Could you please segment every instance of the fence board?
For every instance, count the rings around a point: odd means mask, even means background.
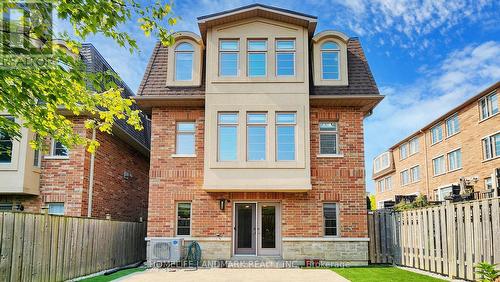
[[[400,212],[384,211],[376,211],[368,217],[370,244],[370,259],[371,263],[392,262],[401,265],[434,272],[454,278],[472,280],[476,279],[474,266],[481,261],[500,263],[500,241],[497,236],[500,232],[500,198],[492,198],[459,203],[449,203],[438,206]]]
[[[15,212],[0,212],[0,281],[62,281],[143,260],[145,252],[144,240],[146,223],[128,222],[82,218]]]

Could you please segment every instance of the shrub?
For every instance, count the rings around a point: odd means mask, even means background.
[[[500,270],[496,270],[496,265],[487,263],[488,262],[481,262],[475,266],[475,270],[476,272],[480,277],[479,281],[482,282],[491,282],[495,281],[496,278],[500,277]]]

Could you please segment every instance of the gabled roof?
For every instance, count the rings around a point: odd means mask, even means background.
[[[261,17],[273,19],[280,21],[307,27],[310,35],[314,34],[318,17],[310,15],[277,7],[270,6],[256,3],[234,9],[198,17],[198,24],[202,38],[205,38],[207,28],[233,21],[254,17]]]

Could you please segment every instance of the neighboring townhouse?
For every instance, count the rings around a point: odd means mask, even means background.
[[[184,238],[186,243],[196,241],[200,244],[204,260],[226,260],[249,256],[257,258],[264,256],[304,263],[305,258],[367,265],[368,255],[367,215],[365,192],[363,121],[382,98],[374,81],[358,38],[350,38],[341,32],[328,30],[316,34],[317,17],[278,8],[256,4],[197,18],[200,35],[189,32],[175,33],[176,43],[168,48],[158,44],[154,49],[136,100],[143,109],[151,113],[152,131],[148,220],[148,240],[166,238]]]
[[[121,120],[113,126],[113,136],[96,131],[96,138],[101,144],[93,158],[82,145],[69,150],[56,140],[48,140],[50,149],[45,153],[32,150],[28,142],[36,136],[26,128],[22,128],[22,137],[16,141],[3,133],[0,140],[3,149],[0,153],[0,209],[34,212],[41,212],[43,208],[47,208],[49,213],[58,215],[104,217],[109,214],[113,219],[130,220],[138,220],[147,216],[147,204],[149,180],[148,175],[149,167],[150,121],[144,115],[143,120],[145,130],[138,132]],[[89,72],[114,71],[91,44],[83,44],[79,53]],[[84,127],[85,116],[71,116],[76,132],[90,138],[93,133]],[[126,84],[117,80],[117,84],[124,89],[123,95],[129,97],[134,95]]]
[[[460,185],[460,178],[464,179],[466,184],[473,187],[477,197],[486,197],[498,195],[500,172],[500,132],[499,95],[498,90],[500,83],[499,81],[486,89],[396,144],[387,151],[376,157],[373,164],[373,179],[375,183],[375,193],[378,208],[383,207],[385,202],[395,201],[395,195],[427,195],[429,200],[441,201],[452,192],[452,185]]]

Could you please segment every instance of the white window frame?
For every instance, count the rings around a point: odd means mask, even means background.
[[[410,183],[415,183],[420,181],[421,179],[421,174],[420,165],[416,165],[412,167],[409,170],[410,179]],[[414,173],[413,173],[416,169],[418,172],[418,179],[415,179],[414,177]]]
[[[67,152],[67,156],[57,155],[55,153],[55,145],[56,141],[53,137],[51,140],[51,144],[50,151],[49,149],[50,155],[48,156],[44,156],[44,158],[55,159],[69,159],[70,152],[69,148],[66,148]]]
[[[285,111],[283,112],[276,112],[275,115],[275,147],[276,149],[275,158],[277,162],[293,162],[297,161],[297,112],[289,112]],[[278,143],[278,128],[281,126],[293,126],[294,128],[294,159],[292,160],[279,160],[278,157],[279,144]],[[292,123],[288,123],[278,122],[278,115],[280,114],[294,114],[295,116],[295,121]]]
[[[175,153],[172,157],[196,157],[196,122],[194,121],[178,121],[180,122],[176,122],[175,127],[176,125],[176,138]],[[179,145],[179,135],[193,135],[194,142],[193,146],[193,154],[187,154],[179,153],[178,151]],[[194,126],[194,130],[190,131],[191,130],[179,130],[179,125],[181,124],[193,124]]]
[[[336,202],[323,202],[322,205],[322,218],[323,232],[323,236],[326,237],[332,238],[333,237],[340,237],[340,203]],[[324,211],[326,203],[327,204],[335,204],[336,212],[336,234],[334,235],[326,235],[326,226],[325,222],[326,220]]]
[[[453,115],[446,119],[445,123],[446,133],[446,138],[452,137],[460,132],[460,123],[458,119],[458,113],[453,114]],[[451,134],[449,128],[450,130],[449,122],[454,120],[455,119],[456,119],[458,128],[455,128],[455,123],[451,123],[453,124],[453,127],[452,127],[454,131]]]
[[[479,108],[480,120],[481,121],[488,119],[493,116],[497,115],[500,111],[498,103],[499,98],[498,100],[497,92],[495,91],[491,93],[480,99],[478,103],[479,104]],[[496,113],[492,113],[493,109],[492,98],[494,96],[496,96],[497,100],[497,111]],[[483,102],[485,103],[486,109],[486,115],[483,114]]]
[[[402,188],[404,186],[410,185],[409,184],[411,183],[410,178],[409,169],[405,169],[400,172],[400,180]],[[407,177],[407,181],[406,183],[403,181],[404,179],[403,175],[405,174],[406,172]]]
[[[247,42],[247,77],[267,77],[268,73],[268,66],[267,68],[268,60],[268,44],[267,39],[248,39]],[[264,62],[264,74],[262,75],[250,75],[250,54],[264,54],[265,61]],[[265,46],[265,50],[250,50],[250,42],[264,42]]]
[[[442,142],[443,138],[443,128],[442,123],[439,123],[431,128],[431,145],[433,145]],[[434,140],[434,130],[438,128],[440,128],[441,134],[441,138],[439,139]]]
[[[248,112],[246,113],[247,125],[247,131],[246,138],[247,136],[246,145],[246,160],[250,162],[260,162],[267,161],[268,157],[268,146],[269,142],[268,129],[269,116],[267,112]],[[250,160],[249,157],[249,148],[248,129],[251,127],[262,127],[264,128],[265,136],[265,149],[264,156],[265,156],[264,160]],[[249,121],[249,115],[251,115],[252,114],[264,114],[266,119],[264,123],[260,123],[252,122]]]
[[[219,39],[219,44],[218,48],[219,52],[218,69],[218,73],[219,77],[239,77],[240,73],[240,43],[238,39],[221,39],[220,41]],[[222,55],[220,55],[224,53],[232,53],[236,54],[237,61],[236,74],[237,75],[222,75],[221,71],[222,67]],[[235,42],[233,41],[237,42],[238,49],[236,50],[222,50],[221,45],[222,47],[222,42]]]
[[[340,81],[341,79],[341,55],[340,57],[341,49],[338,42],[336,42],[331,40],[327,40],[327,41],[321,43],[320,50],[320,64],[321,72],[320,74],[321,80],[330,81]],[[338,62],[337,60],[338,68],[338,78],[334,79],[330,78],[324,78],[323,67],[323,54],[325,53],[337,53]],[[329,42],[331,42],[337,45],[338,49],[323,49],[323,47],[321,46]]]
[[[457,148],[448,152],[447,151],[446,157],[448,172],[451,172],[462,169],[463,165],[462,154],[461,148]],[[460,152],[460,166],[452,169],[450,165],[451,163],[450,158],[453,153],[455,153],[456,152]]]
[[[187,42],[181,42],[175,47],[174,52],[174,81],[193,81],[194,77],[194,68],[195,62],[194,64],[195,56],[194,47],[191,43]],[[177,79],[177,54],[180,54],[178,53],[183,53],[188,54],[188,53],[192,55],[191,68],[191,79],[181,80]],[[188,44],[194,49],[190,51],[181,50],[177,50],[177,48],[182,44]]]
[[[443,153],[442,155],[437,156],[432,159],[432,166],[433,176],[438,176],[442,175],[446,173],[446,158]],[[442,171],[440,173],[436,173],[435,166],[435,162],[433,161],[440,158],[444,158],[443,159]]]
[[[188,201],[180,201],[175,203],[175,232],[176,236],[183,237],[190,237],[192,234],[192,223],[193,207],[192,202]],[[189,234],[187,235],[179,235],[178,232],[179,223],[177,222],[179,221],[178,214],[179,204],[189,204],[190,206],[189,228]]]
[[[385,178],[385,183],[386,181],[385,185],[386,191],[391,191],[392,189],[392,176],[389,176]]]
[[[379,192],[383,192],[387,191],[385,189],[386,179],[384,178],[382,179],[377,181],[377,184]]]
[[[500,157],[500,155],[496,155],[496,142],[493,140],[496,135],[500,134],[500,131],[498,131],[494,133],[484,137],[481,139],[483,154],[483,161],[487,161],[495,159]]]
[[[419,141],[420,141],[418,136],[413,138],[408,142],[409,157],[410,156],[411,156],[418,153],[419,151]]]
[[[377,173],[386,169],[390,167],[391,163],[390,156],[390,152],[385,152],[381,154],[374,159],[374,173]],[[387,159],[387,163],[388,164],[384,165],[384,157],[388,158]]]
[[[220,162],[235,162],[239,160],[239,130],[240,124],[239,120],[240,116],[239,112],[218,112],[217,115],[217,161]],[[232,127],[235,126],[236,128],[236,159],[234,160],[221,160],[220,155],[220,139],[219,141],[220,133],[220,128],[223,127]],[[236,123],[223,123],[219,121],[219,118],[221,114],[236,114],[237,119]]]
[[[340,151],[338,150],[340,149],[339,142],[339,123],[335,121],[321,121],[318,123],[319,135],[319,153],[318,151],[319,156],[337,156],[341,155]],[[325,154],[321,153],[321,136],[324,135],[331,135],[335,136],[335,140],[336,146],[335,151],[337,151],[333,154]],[[321,128],[321,124],[324,123],[334,123],[336,128],[334,131],[322,131]]]
[[[484,178],[484,186],[485,190],[489,190],[488,186],[491,186],[491,189],[493,189],[493,179],[491,176],[489,177]]]
[[[400,160],[403,160],[409,157],[409,144],[407,143],[403,143],[405,144],[400,145],[399,149],[400,155]],[[402,149],[405,148],[405,150]],[[402,153],[405,152],[405,154]]]
[[[48,211],[49,214],[54,215],[64,215],[66,210],[66,207],[64,202],[49,202],[47,203],[46,203]],[[61,213],[54,213],[50,212],[50,209],[51,205],[62,205],[63,209],[63,212]]]
[[[294,39],[277,39],[275,43],[275,75],[278,77],[292,77],[296,75],[296,40]],[[278,54],[287,54],[289,53],[293,55],[293,74],[291,75],[279,75],[278,72]],[[282,49],[278,48],[278,43],[281,41],[293,41],[293,49]]]

